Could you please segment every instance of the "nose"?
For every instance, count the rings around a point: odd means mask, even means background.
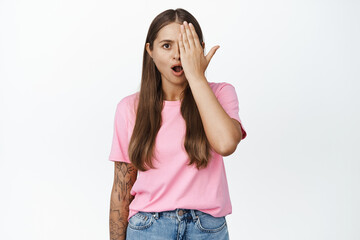
[[[178,45],[177,43],[175,48],[174,46],[174,59],[179,60],[180,60],[180,50]]]

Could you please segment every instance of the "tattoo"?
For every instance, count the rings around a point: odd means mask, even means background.
[[[115,192],[117,192],[118,201],[122,201],[127,199],[130,203],[133,199],[133,197],[130,193],[130,191],[134,183],[134,181],[131,177],[127,177],[133,175],[137,172],[135,168],[132,164],[128,164],[123,162],[117,162],[116,164],[115,181],[114,179],[115,185]]]
[[[109,224],[110,230],[110,239],[114,240],[125,239],[126,235],[126,231],[128,223],[127,219],[129,214],[129,206],[131,202],[134,198],[134,196],[130,194],[133,185],[136,180],[137,176],[137,169],[131,164],[123,162],[115,162],[114,184],[111,196],[110,209],[110,220]]]
[[[126,237],[126,233],[127,223],[126,226],[123,222],[119,221],[114,221],[110,219],[110,236],[111,240],[117,240],[123,238],[125,235]]]

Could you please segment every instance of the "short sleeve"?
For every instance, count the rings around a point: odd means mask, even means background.
[[[129,144],[128,141],[127,112],[128,114],[127,108],[127,104],[126,99],[122,99],[118,104],[116,109],[114,121],[114,128],[113,137],[110,155],[109,156],[109,160],[112,161],[118,161],[122,162],[131,163],[128,156],[128,148]]]
[[[242,131],[242,139],[244,139],[245,138],[247,134],[240,119],[239,114],[239,105],[237,96],[236,91],[234,86],[228,83],[222,82],[224,83],[221,83],[216,95],[219,102],[225,111],[230,117],[239,121]]]

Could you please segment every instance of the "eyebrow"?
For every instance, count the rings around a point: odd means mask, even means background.
[[[175,41],[171,40],[168,40],[166,39],[161,41],[158,43],[167,42],[173,43]]]

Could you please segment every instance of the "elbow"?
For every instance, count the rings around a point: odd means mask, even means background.
[[[235,141],[229,144],[225,145],[221,148],[220,155],[224,156],[228,156],[235,152],[236,149],[238,144],[240,141],[239,142]]]
[[[222,138],[218,138],[217,146],[216,150],[218,150],[217,153],[223,156],[228,156],[235,152],[235,151],[243,136],[242,133],[240,126],[237,122],[238,129],[234,130],[231,131],[231,134],[225,137],[226,140],[219,140]]]
[[[237,133],[230,142],[228,142],[221,147],[219,152],[220,152],[219,154],[223,156],[228,156],[235,152],[236,149],[242,138],[242,134],[241,131],[238,135]]]
[[[228,149],[223,149],[220,154],[220,155],[224,156],[228,156],[232,154],[234,151],[235,153],[236,147],[235,145],[235,147],[227,148]]]

